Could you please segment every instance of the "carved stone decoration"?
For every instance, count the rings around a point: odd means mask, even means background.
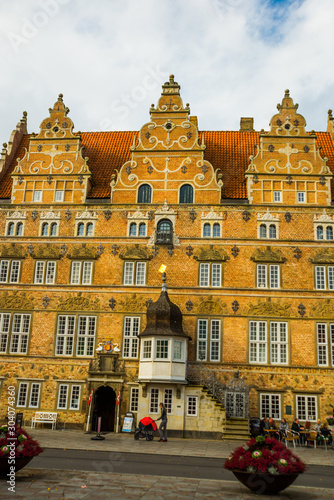
[[[38,216],[38,214],[37,210],[33,210],[31,213],[31,217],[34,222],[37,218]]]
[[[301,257],[302,255],[302,250],[301,250],[297,247],[293,247],[294,256],[297,260],[298,262]]]
[[[129,296],[126,296],[123,300],[119,302],[120,306],[120,309],[126,312],[140,312],[144,311],[146,306],[146,302],[145,297],[141,297],[141,296],[137,294],[133,294]]]
[[[215,212],[213,207],[211,207],[211,210],[205,215],[203,211],[202,214],[201,219],[204,220],[223,220],[223,214],[219,212]]]
[[[306,313],[306,308],[301,302],[298,306],[298,314],[303,317]]]
[[[280,299],[276,302],[272,302],[270,297],[265,300],[262,302],[260,298],[256,304],[250,303],[248,305],[248,316],[281,316],[286,317],[291,316],[291,304],[281,304]]]
[[[193,257],[195,260],[202,261],[218,261],[220,262],[229,260],[231,258],[222,250],[215,250],[212,245],[208,249],[204,248],[200,248],[197,252]]]
[[[245,222],[248,222],[250,220],[251,216],[250,212],[246,210],[244,212],[243,210],[242,217]]]
[[[112,309],[110,310],[114,310],[114,309],[116,305],[116,300],[112,297],[111,297],[108,302],[109,306]]]
[[[105,217],[107,221],[109,221],[112,215],[112,214],[111,210],[107,209],[109,210],[106,210],[103,212]]]
[[[193,304],[191,300],[189,299],[186,303],[186,309],[189,313],[193,308]]]
[[[187,254],[190,258],[191,255],[193,255],[193,247],[190,246],[190,244],[187,248],[186,246],[186,256]]]
[[[127,216],[128,219],[137,220],[142,220],[149,219],[149,216],[147,212],[146,213],[146,214],[143,213],[138,210],[131,215],[130,211]]]
[[[315,264],[319,264],[334,263],[334,252],[330,249],[328,248],[318,251],[315,256],[309,259],[310,262]]]
[[[262,214],[259,213],[257,219],[259,221],[273,221],[277,222],[279,221],[279,217],[274,215],[271,213],[270,213],[269,209],[266,210],[268,211]]]
[[[149,253],[147,249],[139,246],[137,243],[136,245],[132,246],[127,246],[123,249],[119,255],[120,258],[124,260],[149,260],[153,258],[153,257],[152,253]]]
[[[238,255],[240,251],[240,250],[235,244],[234,246],[231,250],[231,252],[234,258],[236,258]]]
[[[22,212],[18,211],[11,211],[7,212],[7,217],[6,215],[7,220],[23,220],[27,219],[26,211]]]
[[[195,219],[196,221],[197,215],[194,209],[192,209],[189,213],[189,217],[192,223],[194,223]]]
[[[237,300],[234,300],[232,303],[232,309],[235,314],[239,309],[239,304]]]
[[[46,309],[47,308],[49,304],[51,299],[47,296],[44,296],[42,300],[43,307]]]
[[[57,212],[57,213],[52,210],[51,210],[47,212],[41,212],[40,219],[43,220],[60,220],[61,218],[60,212]]]
[[[25,249],[17,244],[12,243],[8,245],[1,245],[0,250],[0,257],[2,258],[6,258],[10,259],[11,258],[24,259],[26,256]]]
[[[30,243],[27,247],[27,251],[28,255],[32,255],[34,250],[34,246]]]
[[[283,263],[287,260],[279,249],[275,251],[269,246],[268,246],[264,249],[256,249],[252,255],[250,259],[254,262],[258,262]]]
[[[87,211],[81,212],[77,212],[76,217],[77,220],[94,220],[98,219],[98,215],[97,212],[90,212],[86,210]]]
[[[65,300],[60,299],[58,303],[57,309],[63,311],[74,311],[78,310],[85,311],[96,311],[100,309],[100,301],[97,297],[95,300],[82,296],[81,291],[77,294],[73,294]]]
[[[95,247],[83,243],[82,245],[74,247],[67,253],[67,258],[75,260],[84,260],[82,259],[94,260],[98,258],[99,256],[97,252]]]
[[[201,297],[200,301],[197,305],[197,313],[206,314],[227,314],[227,308],[226,303],[221,301],[221,299],[210,296],[206,297]]]
[[[323,301],[318,301],[311,309],[310,316],[313,317],[328,318],[332,319],[334,316],[334,305],[331,301],[331,299],[327,299]]]
[[[65,213],[65,217],[66,221],[69,221],[71,218],[72,214],[70,210],[68,208],[67,211]]]
[[[100,243],[98,246],[96,252],[97,250],[97,255],[100,256],[103,254],[104,250],[104,246]]]
[[[114,245],[113,244],[111,248],[111,252],[115,257],[118,254],[119,250],[119,246],[115,244]]]
[[[68,248],[64,243],[61,247],[61,255],[64,256],[67,252]]]
[[[7,309],[24,309],[29,310],[34,309],[34,298],[29,293],[29,295],[24,292],[20,293],[17,291],[11,292],[13,293],[8,292],[4,292],[0,298],[0,308]]]
[[[288,224],[289,223],[291,222],[292,218],[292,214],[290,212],[287,212],[284,214],[285,220]]]
[[[35,259],[53,259],[51,260],[60,259],[61,257],[61,252],[58,246],[42,245],[41,245],[37,247],[37,249],[30,255]]]
[[[333,217],[329,217],[331,216],[327,214],[326,209],[324,209],[322,214],[318,215],[314,215],[314,222],[324,222],[333,223],[334,221],[334,215]]]

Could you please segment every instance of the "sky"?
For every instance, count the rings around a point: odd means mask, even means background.
[[[184,103],[190,103],[191,114],[198,116],[199,130],[238,130],[241,116],[254,117],[255,130],[268,129],[268,124],[287,87],[306,119],[308,130],[326,131],[328,109],[334,109],[334,0],[4,0],[0,2],[0,144],[7,141],[24,111],[28,111],[28,132],[38,132],[40,123],[48,116],[48,110],[62,92],[76,131],[137,130],[149,120],[149,106],[158,100],[162,86],[172,72],[180,86]]]

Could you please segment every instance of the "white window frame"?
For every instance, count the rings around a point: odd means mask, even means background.
[[[267,325],[267,321],[259,321],[249,320],[249,364],[267,364],[268,338]],[[265,352],[264,360],[262,357],[260,347],[264,347],[264,354]],[[264,338],[262,337],[264,332]]]
[[[123,284],[129,286],[142,286],[146,285],[147,263],[144,261],[125,261],[124,264],[123,280]]]
[[[222,327],[221,320],[216,318],[212,318],[208,319],[204,318],[198,318],[197,323],[197,361],[221,362],[221,347]],[[215,350],[218,354],[218,358],[213,355]],[[201,353],[205,355],[202,360],[200,357]],[[217,350],[215,346],[218,346],[218,350]]]
[[[77,315],[69,314],[59,314],[57,320],[57,326],[55,348],[55,357],[71,357],[75,356],[79,358],[86,357],[93,357],[95,348],[97,327],[97,317],[94,315],[85,315],[81,314]]]
[[[141,360],[146,361],[151,361],[152,359],[152,354],[154,346],[153,345],[153,339],[145,339],[145,337],[142,341],[141,348],[142,346],[141,355]]]
[[[97,317],[93,315],[79,315],[77,319],[76,352],[76,357],[90,357],[94,356],[95,350],[95,345],[97,326]]]
[[[272,417],[276,420],[281,420],[281,394],[277,393],[260,393],[260,418],[268,417]],[[263,407],[265,402],[266,408]],[[278,413],[277,411],[278,408]]]
[[[129,412],[137,413],[139,408],[139,387],[131,387],[130,398]]]
[[[71,263],[71,274],[70,283],[73,285],[92,285],[93,267],[93,261],[89,261],[73,260]]]
[[[174,338],[172,347],[173,357],[173,362],[184,362],[185,360],[185,342],[182,340],[175,340]],[[177,356],[176,358],[175,354],[177,353],[180,353],[180,357]]]
[[[154,361],[170,361],[171,349],[171,340],[167,338],[156,338],[154,344]],[[158,354],[164,354],[164,356],[158,356]],[[163,347],[163,349],[158,349],[161,348]],[[167,350],[166,352],[166,348],[167,346]]]
[[[330,223],[317,223],[315,226],[315,234],[314,236],[316,241],[333,241],[334,239],[334,223],[328,224]],[[328,228],[331,228],[333,237],[332,238],[328,238],[327,236],[327,232]],[[322,227],[322,238],[318,238],[318,228]]]
[[[80,411],[81,405],[81,400],[82,384],[80,383],[66,382],[62,382],[58,384],[57,393],[57,409],[60,410],[65,411],[69,410],[74,411]],[[74,391],[78,391],[78,398],[76,398],[77,402],[77,406],[73,406],[73,395]],[[61,404],[61,395],[64,401]]]
[[[9,354],[17,354],[24,355],[28,353],[28,349],[29,339],[31,324],[31,314],[23,313],[14,313],[12,318],[11,333]],[[13,331],[16,326],[16,318],[20,318],[19,323],[19,331]],[[14,338],[17,338],[17,350],[13,350]],[[28,326],[26,323],[28,320]]]
[[[123,358],[130,359],[138,359],[138,336],[140,329],[140,317],[134,316],[124,316],[123,335],[123,350],[122,354]]]
[[[20,281],[21,264],[21,260],[13,259],[1,259],[0,262],[0,283],[19,283]],[[16,277],[16,279],[12,279],[15,271]],[[18,268],[14,270],[15,266],[18,266]],[[4,280],[2,280],[2,275],[4,275]],[[4,267],[5,271],[3,272]]]
[[[186,416],[189,417],[197,417],[198,413],[198,396],[188,395],[187,396],[187,411]]]
[[[273,193],[273,202],[276,203],[282,203],[282,191],[280,191],[274,190]]]
[[[258,223],[258,239],[274,240],[278,240],[279,238],[279,225],[278,221],[274,221],[270,220],[270,221],[259,220]],[[276,231],[276,235],[275,238],[270,237],[270,226],[274,226]],[[266,234],[265,236],[261,235],[261,226],[266,228]]]
[[[37,260],[35,263],[34,284],[54,284],[55,282],[56,271],[57,265],[56,261]],[[53,267],[53,272],[50,273],[50,269],[52,270]]]
[[[318,418],[318,403],[316,395],[311,395],[295,394],[295,410],[296,418],[302,421],[316,422]],[[312,410],[310,411],[309,405],[314,406],[315,411],[315,415],[312,415]],[[303,414],[300,408],[302,404],[304,408]]]
[[[157,388],[151,388],[150,391],[149,409],[149,413],[152,414],[158,414],[159,412],[159,389]]]
[[[25,381],[20,381],[17,394],[17,399],[16,406],[19,408],[35,408],[35,409],[39,408],[41,392],[42,383],[37,381],[31,381],[27,380]],[[26,387],[26,390],[24,398],[24,402],[20,402],[21,395],[21,391],[24,386]],[[33,395],[37,389],[37,404],[32,404]]]
[[[334,290],[334,265],[316,265],[315,268],[315,288],[318,290]]]
[[[289,341],[288,328],[288,323],[279,321],[270,321],[270,364],[275,365],[284,365],[288,364],[289,358],[288,339]],[[277,356],[277,360],[273,361],[275,356]],[[274,337],[276,334],[276,338]]]
[[[297,191],[296,195],[296,199],[297,203],[305,203],[306,201],[306,192],[304,191]]]
[[[42,192],[44,192],[40,189],[34,189],[33,192],[32,202],[34,203],[38,203],[42,202]]]
[[[164,391],[163,401],[166,408],[166,411],[168,415],[171,415],[172,414],[173,406],[173,389],[169,388],[165,388]]]
[[[256,287],[266,289],[280,289],[281,286],[280,281],[280,272],[281,272],[279,264],[269,264],[258,263],[256,266]]]
[[[222,264],[214,262],[204,262],[199,264],[199,286],[204,288],[205,287],[220,288],[222,285]],[[218,279],[215,277],[216,271],[218,271],[217,275]]]
[[[7,353],[9,343],[11,328],[11,313],[2,312],[1,314],[0,312],[0,352],[3,353]]]
[[[64,202],[64,190],[62,189],[55,189],[54,202],[56,203],[60,203]]]
[[[317,360],[318,366],[334,366],[334,323],[320,322],[316,322],[317,350]],[[323,339],[319,339],[320,335],[322,335]]]

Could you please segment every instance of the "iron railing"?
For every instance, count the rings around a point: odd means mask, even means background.
[[[198,384],[204,386],[225,408],[225,392],[226,388],[216,377],[214,373],[202,363],[188,362],[187,365],[187,379],[189,382]]]
[[[156,234],[156,239],[155,243],[158,244],[166,244],[170,245],[173,244],[173,233],[171,232],[163,232],[157,231]]]

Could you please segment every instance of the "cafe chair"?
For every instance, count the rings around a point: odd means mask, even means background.
[[[313,447],[316,448],[317,436],[317,432],[315,431],[310,431],[310,432],[307,437],[306,440],[308,446],[312,443],[313,443]]]
[[[285,433],[285,434],[282,439],[285,443],[286,447],[288,447],[288,442],[292,442],[295,449],[296,445],[296,441],[299,445],[299,436],[292,431],[291,430],[287,430]]]

